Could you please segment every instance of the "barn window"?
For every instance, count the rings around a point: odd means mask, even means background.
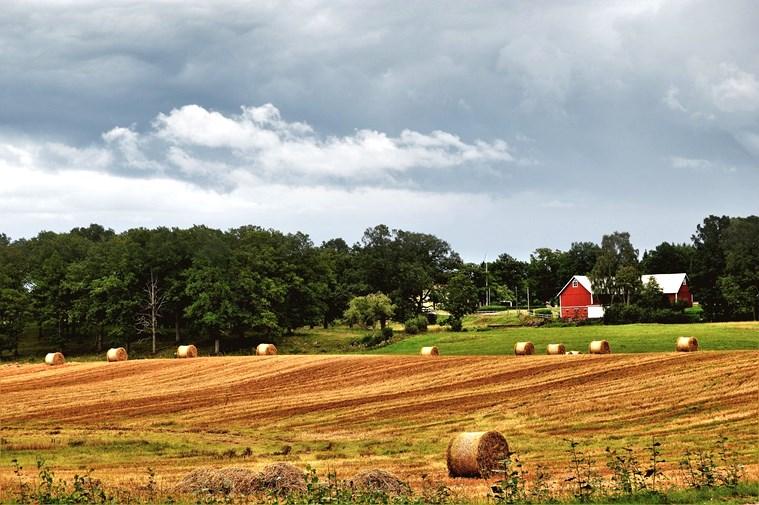
[[[572,283],[572,287],[574,288],[578,287],[578,282],[577,280],[573,280]]]

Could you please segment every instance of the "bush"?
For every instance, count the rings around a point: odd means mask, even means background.
[[[388,326],[387,326],[381,330],[381,334],[385,341],[392,339],[394,335],[394,332],[392,328]]]
[[[448,325],[450,326],[451,330],[455,332],[459,332],[462,331],[463,325],[462,320],[459,318],[449,317],[447,321]]]
[[[614,304],[608,307],[607,307],[604,313],[604,323],[612,325],[617,324],[629,324],[642,322],[643,316],[643,310],[636,305]]]
[[[437,323],[437,314],[434,312],[427,312],[426,315],[427,320],[427,324],[432,325],[438,324]]]
[[[486,305],[479,307],[478,311],[503,311],[511,309],[513,307],[508,306],[491,304],[492,305]]]
[[[643,308],[637,305],[614,304],[607,308],[604,315],[604,324],[611,324],[654,323],[670,324],[679,323],[687,323],[692,321],[691,317],[680,310],[673,308]]]
[[[412,318],[407,320],[406,320],[404,324],[405,332],[406,333],[410,335],[414,335],[419,333],[419,327],[418,327],[416,318]]]
[[[683,312],[688,318],[690,322],[701,322],[703,319],[703,308],[700,306],[689,307],[684,309]]]
[[[553,313],[552,309],[550,308],[538,308],[533,310],[534,315],[552,315]]]

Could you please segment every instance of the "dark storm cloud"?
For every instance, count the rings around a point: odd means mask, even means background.
[[[561,218],[597,236],[616,227],[634,229],[647,247],[662,239],[685,239],[702,216],[711,212],[756,213],[755,191],[759,183],[759,39],[755,35],[759,12],[752,1],[681,1],[609,2],[341,2],[6,2],[0,14],[0,140],[8,174],[24,160],[42,170],[80,168],[135,178],[167,178],[228,192],[251,184],[316,185],[332,188],[380,188],[487,198],[511,213],[515,201],[546,227]],[[257,108],[273,103],[285,124],[306,123],[312,131],[297,133],[299,141],[253,148],[228,142],[215,146],[160,137],[155,121],[191,105],[235,119],[243,107]],[[568,230],[529,236],[530,244],[563,246],[578,233]],[[373,132],[391,141],[378,159],[360,132]],[[428,147],[436,131],[458,138],[462,144]],[[420,136],[403,141],[404,130]],[[377,222],[385,210],[376,208]],[[335,160],[331,168],[321,158]]]

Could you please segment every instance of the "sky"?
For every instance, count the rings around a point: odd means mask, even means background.
[[[32,237],[42,230],[64,231],[95,222],[119,231],[134,227],[206,225],[223,229],[249,224],[309,234],[316,244],[338,236],[355,243],[366,228],[382,223],[394,228],[432,233],[444,239],[467,260],[479,261],[505,252],[524,260],[537,247],[567,249],[574,241],[599,241],[604,233],[627,230],[641,252],[664,241],[686,242],[707,214],[742,216],[759,213],[759,7],[755,1],[638,0],[630,1],[320,1],[5,1],[0,12],[0,231],[13,238]]]

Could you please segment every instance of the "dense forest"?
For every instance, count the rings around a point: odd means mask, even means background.
[[[112,342],[127,345],[154,332],[173,332],[177,338],[189,336],[221,342],[266,336],[287,335],[302,326],[329,325],[341,320],[353,297],[382,292],[392,300],[395,320],[403,321],[439,304],[462,313],[489,302],[536,305],[554,302],[557,292],[573,274],[586,274],[629,303],[646,290],[635,282],[641,273],[688,273],[694,298],[702,304],[706,320],[756,319],[759,302],[759,216],[740,218],[709,216],[697,227],[690,244],[663,243],[640,256],[626,232],[605,235],[600,244],[578,241],[566,251],[537,248],[525,262],[504,253],[487,264],[465,263],[446,241],[432,235],[392,229],[382,225],[367,229],[359,242],[351,245],[338,238],[316,245],[303,233],[288,234],[252,226],[222,231],[200,226],[187,229],[131,229],[120,234],[95,224],[65,233],[42,232],[30,239],[13,240],[0,233],[0,351],[17,351],[19,337],[31,329],[61,349],[74,344],[99,351]]]

